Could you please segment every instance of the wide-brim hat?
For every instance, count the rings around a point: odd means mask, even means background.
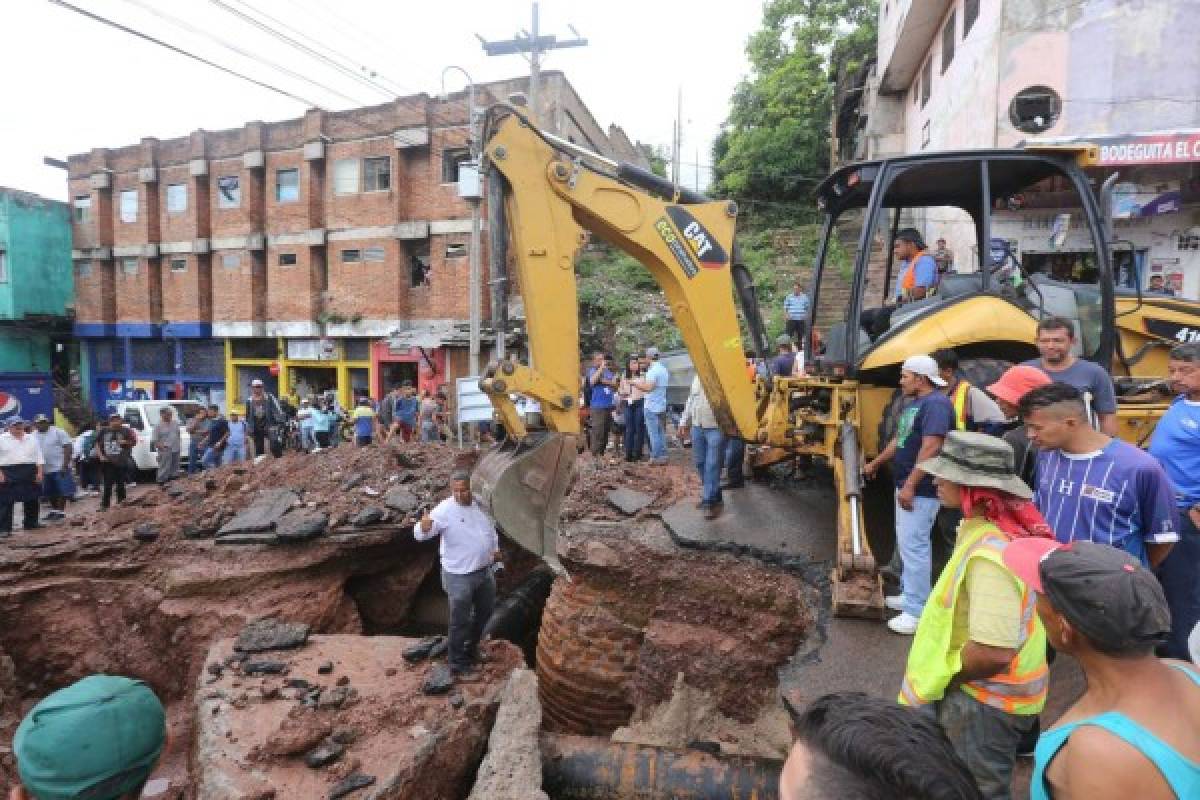
[[[985,434],[961,431],[951,431],[946,437],[940,455],[919,463],[918,467],[926,473],[959,485],[997,489],[1023,499],[1032,499],[1032,490],[1015,474],[1013,450],[1004,440]]]

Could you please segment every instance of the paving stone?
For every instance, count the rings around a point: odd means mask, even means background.
[[[444,664],[437,664],[430,670],[421,686],[421,691],[427,695],[447,694],[454,686],[454,677],[448,665]]]
[[[414,511],[420,506],[420,500],[416,494],[406,487],[401,486],[390,490],[384,496],[384,503],[387,507],[403,514],[406,514]]]
[[[375,776],[368,775],[360,773],[353,773],[337,783],[330,789],[329,800],[339,800],[353,792],[372,785],[376,782]]]
[[[218,531],[217,536],[222,537],[228,535],[272,531],[279,519],[289,510],[301,504],[301,500],[295,492],[286,488],[261,490],[252,504],[244,509]]]
[[[306,765],[311,768],[316,769],[331,763],[341,757],[345,751],[345,746],[327,738],[315,748],[305,755],[304,760]]]
[[[609,503],[626,515],[634,515],[651,504],[655,500],[655,496],[642,492],[626,488],[610,489],[606,494]]]
[[[356,527],[363,527],[375,524],[383,520],[386,514],[384,510],[375,506],[370,506],[358,512],[351,520],[351,524]]]
[[[326,532],[329,518],[325,512],[307,513],[293,512],[285,515],[276,523],[275,536],[282,542],[296,542],[309,540],[317,537]]]
[[[300,647],[306,643],[311,629],[308,624],[287,622],[272,618],[252,621],[240,631],[233,648],[242,653],[252,653]]]

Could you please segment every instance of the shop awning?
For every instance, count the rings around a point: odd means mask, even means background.
[[[1115,135],[1066,137],[1024,140],[1019,146],[1029,150],[1046,149],[1074,149],[1081,150],[1079,164],[1085,167],[1106,167],[1193,163],[1200,162],[1200,129],[1169,130]]]

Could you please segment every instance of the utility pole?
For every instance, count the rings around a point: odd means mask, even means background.
[[[586,46],[589,42],[581,36],[573,26],[567,25],[576,38],[560,41],[555,34],[542,35],[540,27],[539,14],[539,4],[535,1],[532,5],[532,25],[530,30],[523,29],[511,39],[506,40],[490,41],[476,34],[488,56],[519,54],[530,64],[530,75],[528,96],[529,114],[535,124],[539,122],[539,104],[540,74],[543,55],[552,50],[565,48]]]

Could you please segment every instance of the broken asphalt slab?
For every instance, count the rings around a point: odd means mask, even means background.
[[[251,505],[241,511],[218,531],[217,538],[221,538],[232,535],[260,533],[273,531],[277,523],[285,513],[300,504],[301,500],[295,492],[286,488],[261,490]]]
[[[790,560],[814,561],[832,558],[836,544],[835,529],[836,497],[831,487],[792,487],[776,488],[747,482],[744,488],[723,491],[724,511],[715,521],[705,519],[703,510],[697,509],[693,498],[683,500],[663,511],[662,520],[669,534],[679,546],[704,550],[713,550],[751,556],[774,563]]]
[[[285,622],[273,618],[254,621],[245,626],[238,635],[234,645],[235,650],[242,653],[253,653],[285,649],[293,649],[304,645],[307,641],[310,629],[307,624]]]
[[[631,516],[636,514],[654,502],[656,496],[643,492],[623,487],[610,490],[606,493],[607,501],[624,514]]]

